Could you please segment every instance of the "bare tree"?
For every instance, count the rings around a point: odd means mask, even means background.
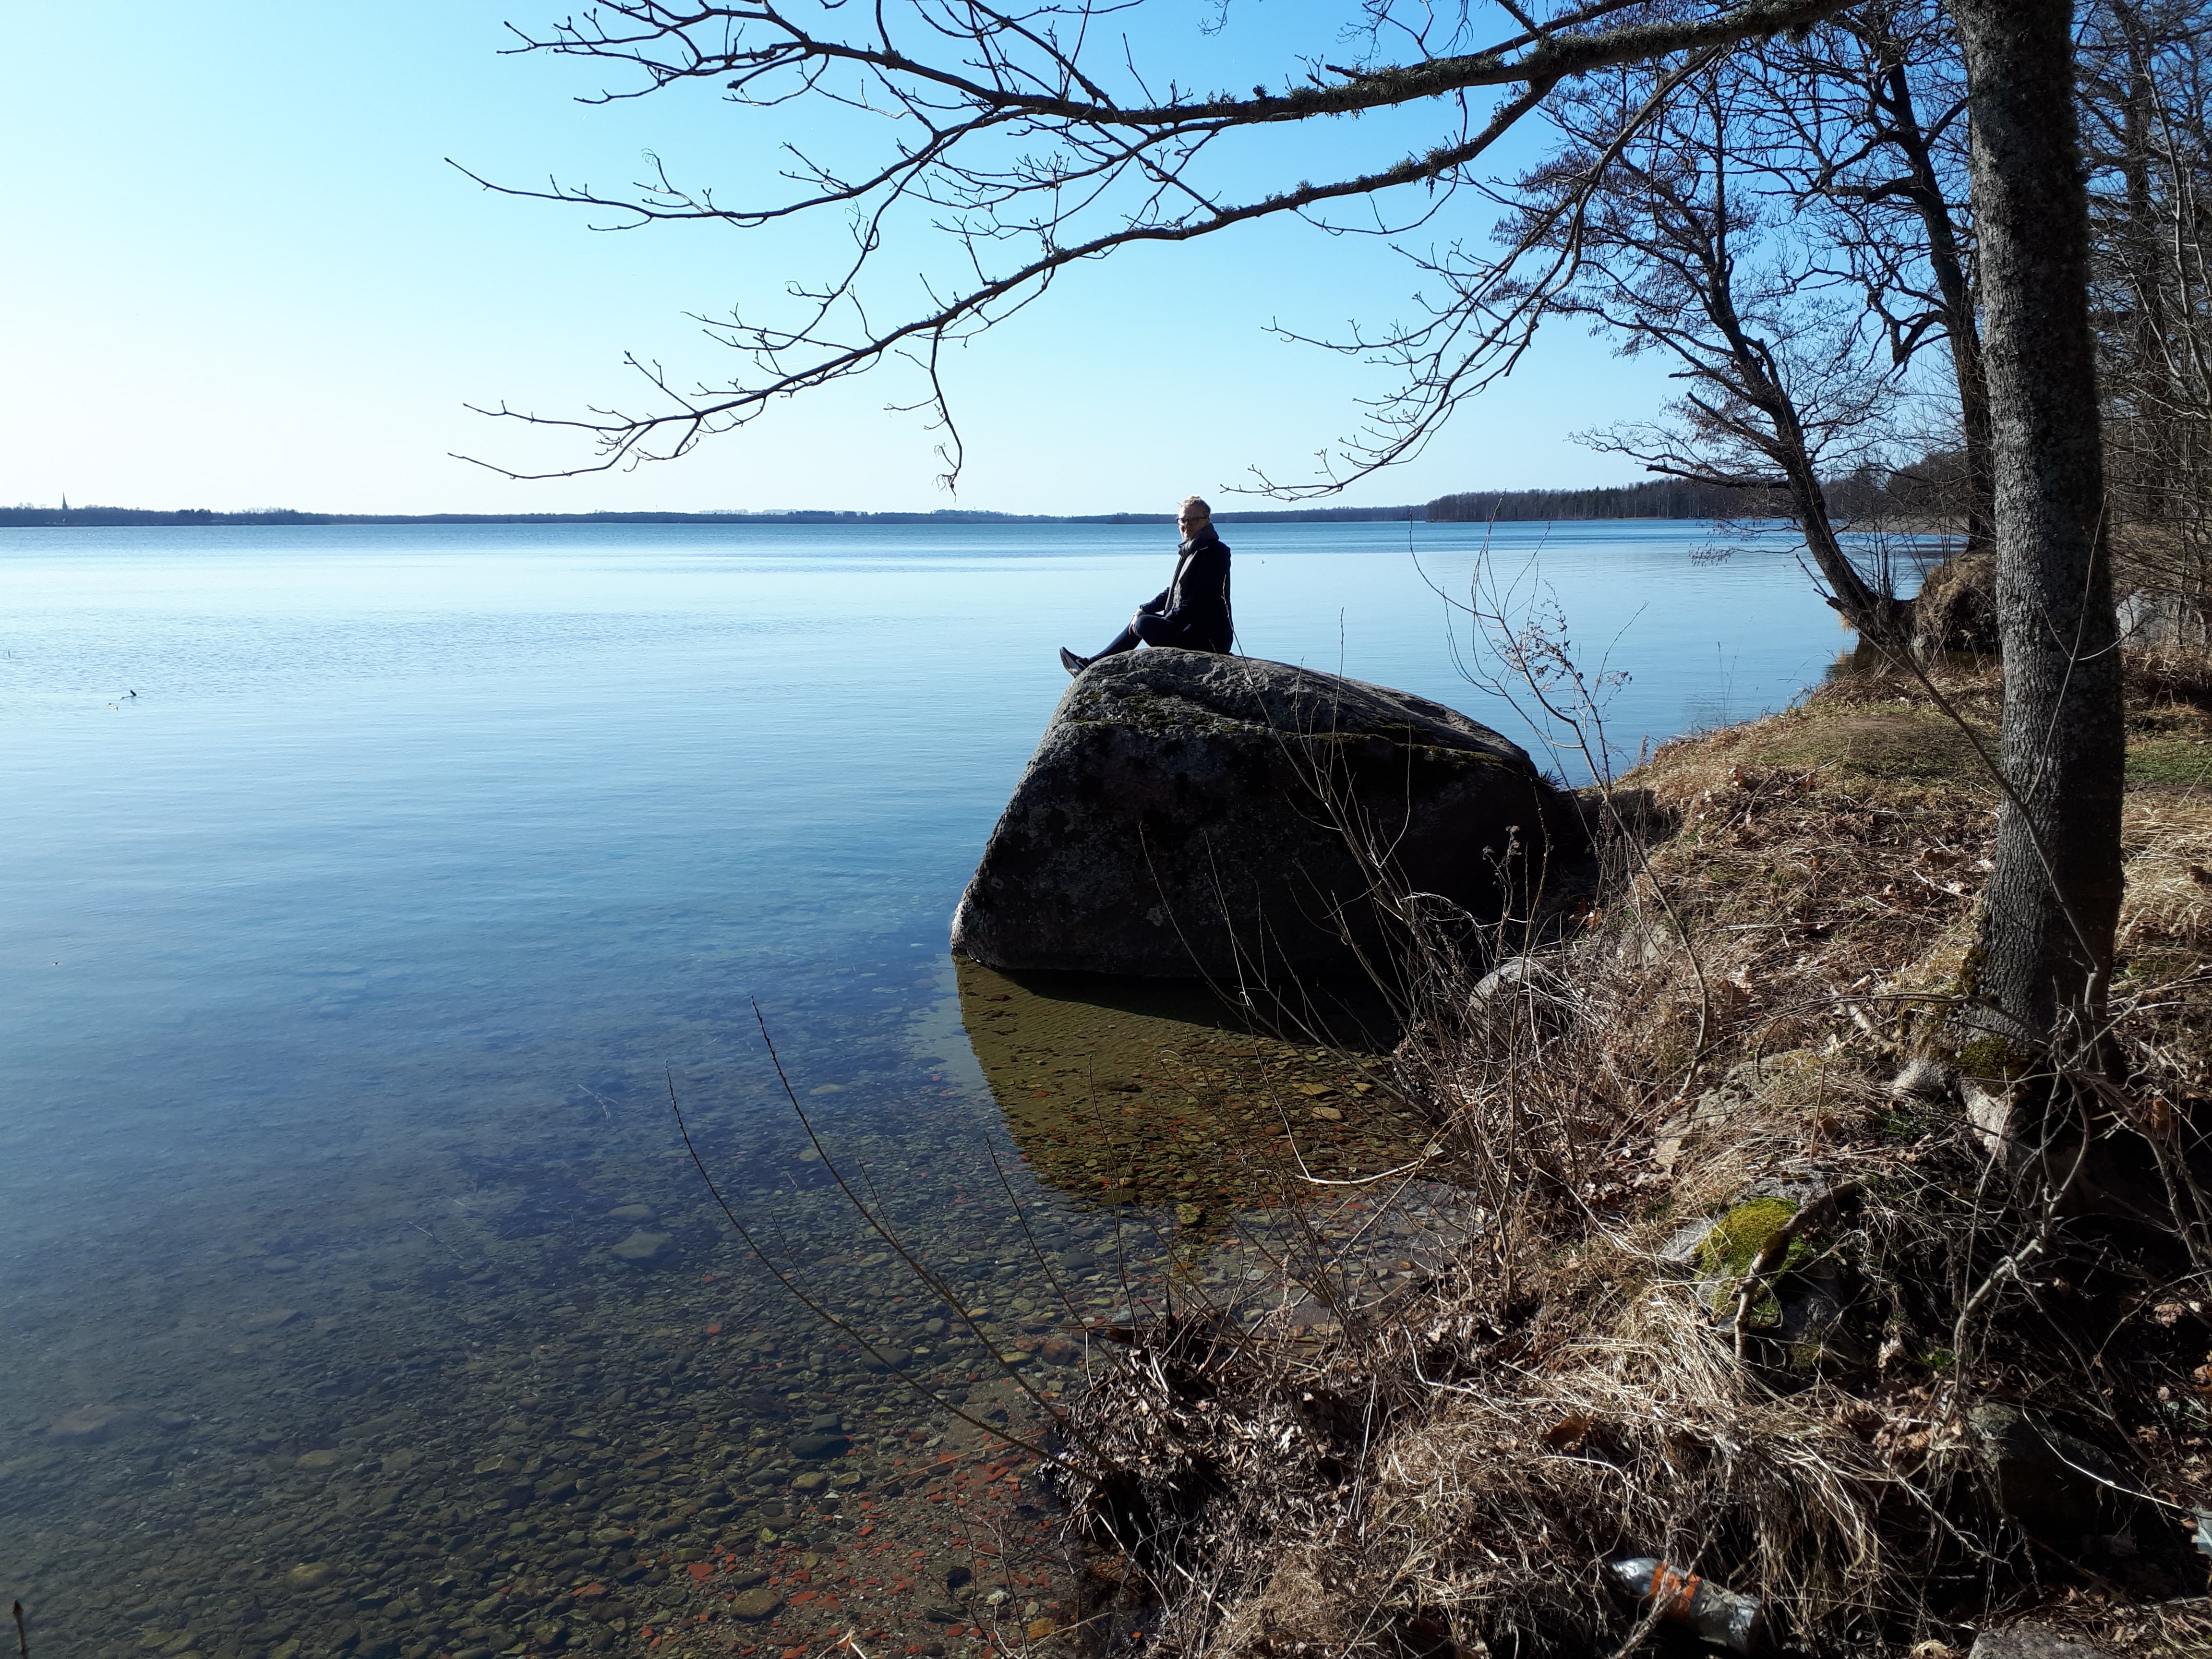
[[[1633,456],[1655,472],[1745,491],[1763,507],[1771,496],[1799,529],[1832,605],[1866,638],[1905,641],[1911,605],[1868,578],[1845,550],[1825,479],[1859,471],[1882,449],[1895,400],[1892,373],[1869,351],[1867,313],[1844,274],[1824,268],[1795,230],[1787,184],[1762,140],[1771,88],[1748,52],[1712,56],[1690,71],[1634,65],[1555,94],[1550,112],[1564,142],[1508,193],[1513,211],[1498,233],[1506,255],[1462,278],[1492,305],[1538,304],[1550,315],[1589,319],[1613,332],[1627,355],[1658,355],[1686,387],[1663,422],[1620,426],[1590,438],[1600,447]],[[1515,274],[1532,259],[1544,268],[1533,280]]]
[[[1973,279],[1964,63],[1948,14],[1936,0],[1889,0],[1856,7],[1758,57],[1771,81],[1762,147],[1791,179],[1796,201],[1816,210],[1821,238],[1864,295],[1899,375],[1930,349],[1947,357],[1957,435],[1953,466],[1916,469],[1917,504],[1954,515],[1963,528],[1963,547],[1923,587],[1912,620],[1919,651],[1994,647],[1993,432]]]
[[[2100,335],[2109,462],[2130,579],[2164,598],[2168,625],[2191,617],[2201,629],[2212,598],[2212,277],[2203,250],[2205,190],[2212,182],[2212,82],[2206,56],[2212,25],[2202,5],[2184,0],[2106,0],[2090,8],[2082,35],[2083,109],[2090,165],[2094,296]]]
[[[1800,529],[1832,603],[1864,636],[1917,652],[1994,648],[1991,429],[1970,265],[1963,64],[1948,21],[1931,0],[1892,0],[1855,7],[1817,27],[1717,56],[1666,95],[1662,70],[1647,64],[1613,72],[1620,90],[1562,89],[1551,106],[1566,139],[1548,162],[1518,181],[1502,254],[1448,269],[1458,288],[1554,313],[1596,317],[1634,350],[1665,350],[1691,387],[1667,424],[1614,431],[1606,446],[1638,457],[1655,471],[1764,493]],[[1961,522],[1965,544],[1909,601],[1889,591],[1886,568],[1857,568],[1843,544],[1868,505],[1886,514],[1899,495],[1833,485],[1913,436],[1909,411],[1935,403],[1954,438],[1957,465],[1905,474],[1914,511]],[[1939,383],[1921,371],[1921,359],[1941,355],[1949,369]]]

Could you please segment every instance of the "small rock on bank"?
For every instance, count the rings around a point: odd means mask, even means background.
[[[1984,1632],[1977,1638],[1970,1651],[1969,1659],[2118,1659],[2108,1650],[2046,1625],[2017,1625],[2002,1631]]]

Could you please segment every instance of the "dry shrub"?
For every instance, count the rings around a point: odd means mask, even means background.
[[[1995,802],[1973,746],[1910,676],[1843,680],[1784,715],[1669,744],[1589,809],[1604,832],[1595,897],[1500,931],[1480,981],[1454,943],[1411,928],[1413,1006],[1398,1082],[1437,1121],[1434,1166],[1474,1194],[1477,1218],[1455,1267],[1409,1299],[1356,1313],[1322,1346],[1191,1320],[1137,1335],[1076,1413],[1089,1456],[1063,1472],[1077,1520],[1146,1588],[1149,1642],[1172,1654],[1609,1655],[1640,1639],[1639,1609],[1607,1583],[1607,1559],[1653,1554],[1759,1597],[1778,1636],[1806,1653],[1865,1655],[1970,1641],[1974,1628],[2062,1593],[2075,1621],[2150,1653],[2188,1620],[2142,1609],[2189,1589],[2191,1554],[2172,1516],[2212,1500],[2212,1287],[2181,1243],[2118,1237],[2051,1216],[2033,1237],[2008,1207],[2002,1164],[1963,1110],[1950,1011],[1984,874]],[[2116,997],[2130,1121],[2179,1146],[2203,1115],[2212,800],[2166,783],[2130,795],[2124,946],[2139,963]],[[2081,1456],[2116,1472],[2075,1519],[2104,1528],[2069,1554],[2024,1518],[1991,1405],[2063,1419]],[[1995,722],[1995,677],[1954,667],[1938,687],[1980,736]],[[2212,736],[2212,721],[2160,698],[2136,709],[2142,741]],[[1767,1218],[1736,1254],[1735,1217]]]

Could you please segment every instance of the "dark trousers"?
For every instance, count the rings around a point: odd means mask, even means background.
[[[1116,638],[1097,654],[1099,659],[1134,650],[1140,642],[1156,647],[1168,647],[1220,653],[1227,652],[1228,643],[1206,636],[1192,626],[1157,613],[1139,611]]]

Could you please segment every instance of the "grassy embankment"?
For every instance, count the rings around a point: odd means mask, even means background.
[[[1439,1123],[1437,1164],[1482,1200],[1485,1219],[1452,1270],[1316,1350],[1188,1322],[1147,1336],[1077,1413],[1090,1462],[1111,1453],[1112,1476],[1073,1482],[1079,1514],[1102,1542],[1097,1610],[1144,1604],[1152,1644],[1188,1653],[1613,1654],[1654,1611],[1607,1586],[1601,1561],[1656,1555],[1758,1597],[1777,1639],[1802,1651],[1946,1657],[1984,1628],[2039,1607],[2143,1653],[2212,1651],[2212,1610],[2190,1527],[2212,1498],[2212,1304],[2204,1242],[2065,1213],[2039,1229],[2006,1200],[2008,1148],[1974,1127],[1969,1103],[1992,1098],[1956,1022],[1997,799],[1972,741],[1910,676],[1844,677],[1785,714],[1670,743],[1620,785],[1638,831],[1614,840],[1601,898],[1511,986],[1482,995],[1441,974],[1396,1065],[1398,1091]],[[2143,1209],[2171,1216],[2179,1148],[2204,1130],[2212,1070],[2212,711],[2172,665],[2136,675],[2129,719],[2126,895],[2113,1036],[2127,1075],[2109,1110],[2172,1157],[2139,1168]],[[1995,726],[1996,676],[1946,670],[1940,689],[1977,731]]]

